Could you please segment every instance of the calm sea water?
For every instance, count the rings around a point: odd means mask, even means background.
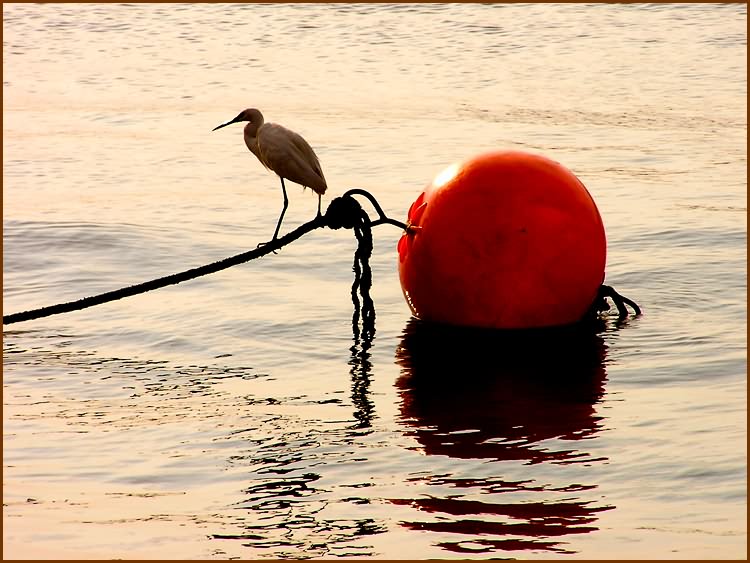
[[[439,331],[411,320],[396,274],[398,228],[376,227],[372,260],[377,333],[371,342],[352,337],[350,289],[355,242],[351,232],[315,231],[276,254],[191,282],[82,311],[5,327],[3,337],[4,557],[286,558],[378,557],[399,558],[743,558],[747,557],[746,218],[747,64],[746,5],[3,5],[3,309],[5,314],[87,296],[198,266],[254,247],[271,236],[282,200],[277,179],[247,153],[239,125],[211,133],[212,128],[250,106],[306,136],[320,157],[333,197],[355,186],[374,192],[388,214],[400,220],[425,185],[446,165],[490,148],[513,148],[544,154],[572,169],[593,193],[608,235],[607,282],[640,304],[646,314],[619,325],[607,318],[600,331],[495,339]],[[313,217],[316,198],[292,184],[286,230]]]

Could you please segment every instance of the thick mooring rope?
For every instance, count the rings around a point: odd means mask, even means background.
[[[268,254],[295,240],[305,234],[325,225],[323,217],[317,217],[313,220],[303,225],[286,235],[257,248],[213,263],[149,281],[77,300],[3,316],[3,325],[79,310],[175,284],[219,271]]]
[[[254,249],[216,262],[153,280],[73,301],[2,316],[4,325],[75,311],[157,289],[220,271],[263,256],[276,251],[315,229],[326,227],[333,229],[346,228],[353,229],[358,242],[353,267],[355,277],[351,290],[354,312],[352,321],[355,340],[360,338],[359,322],[362,322],[361,336],[365,340],[371,340],[375,330],[375,309],[370,294],[372,275],[369,263],[373,248],[372,227],[383,224],[391,224],[407,231],[407,225],[397,220],[387,217],[375,198],[367,190],[351,189],[342,196],[332,200],[324,215],[320,215],[283,236],[273,240]],[[629,315],[624,304],[630,305],[638,316],[642,312],[635,302],[622,296],[609,286],[602,285],[589,313],[595,315],[610,308],[605,299],[610,297],[617,307],[620,320]],[[354,197],[356,194],[369,199],[378,216],[373,222]]]
[[[364,304],[363,319],[370,323],[371,316],[374,327],[374,309],[369,294],[371,279],[368,261],[372,248],[371,226],[387,223],[406,229],[405,224],[385,216],[380,207],[371,195],[363,190],[355,189],[332,201],[324,215],[315,218],[283,236],[269,242],[252,250],[206,265],[138,284],[73,301],[2,316],[4,325],[75,311],[172,285],[229,268],[269,254],[283,247],[315,229],[326,227],[333,228],[354,228],[361,247],[363,242],[369,241],[369,252],[358,248],[358,253],[362,279],[355,278],[354,293],[360,287]],[[364,195],[370,199],[379,215],[379,219],[371,223],[359,203],[351,196],[356,195]],[[355,255],[355,264],[359,261]]]

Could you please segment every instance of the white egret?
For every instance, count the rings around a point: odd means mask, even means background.
[[[248,108],[239,113],[235,118],[214,128],[213,131],[234,123],[248,121],[244,129],[244,140],[247,147],[266,168],[274,172],[280,177],[284,201],[284,205],[272,240],[276,240],[288,203],[288,199],[284,182],[285,178],[306,187],[310,187],[318,196],[318,216],[321,216],[321,199],[327,188],[326,182],[318,158],[312,148],[302,136],[280,125],[273,123],[264,123],[263,115],[258,109]]]

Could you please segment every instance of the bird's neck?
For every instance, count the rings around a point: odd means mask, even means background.
[[[249,122],[244,129],[244,138],[246,145],[251,152],[257,155],[257,133],[258,129],[257,126]]]

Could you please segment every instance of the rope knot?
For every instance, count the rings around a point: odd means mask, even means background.
[[[371,227],[372,223],[367,214],[358,202],[351,195],[357,193],[361,190],[354,190],[332,200],[323,218],[325,225],[332,229],[346,228],[353,229],[358,243],[354,258],[353,270],[355,275],[351,291],[352,301],[354,305],[354,312],[352,322],[355,339],[359,339],[360,335],[366,340],[371,340],[374,334],[375,329],[374,325],[375,315],[374,305],[369,292],[372,284],[372,274],[369,262],[373,247]],[[362,330],[360,334],[359,324],[360,318],[362,322]]]
[[[348,195],[334,198],[329,205],[324,217],[325,225],[332,229],[337,229],[344,228],[351,229],[362,223],[362,216],[363,210],[360,204],[352,197]]]

